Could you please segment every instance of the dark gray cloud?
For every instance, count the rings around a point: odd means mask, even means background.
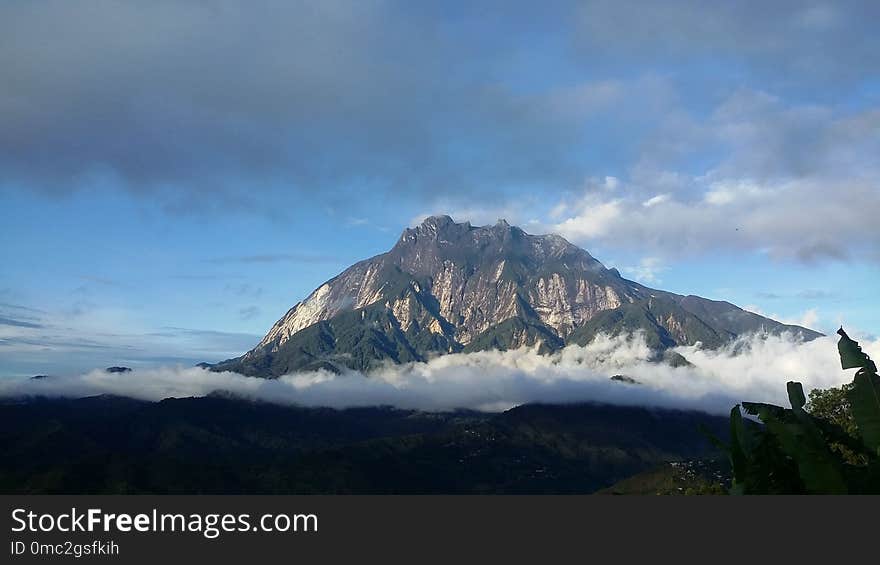
[[[156,2],[135,4],[98,1],[85,6],[64,2],[4,3],[0,11],[0,66],[5,82],[0,94],[0,181],[38,186],[50,191],[68,191],[80,180],[116,180],[135,191],[160,194],[179,209],[216,204],[260,205],[259,191],[333,188],[356,194],[365,187],[423,191],[441,186],[452,191],[488,181],[514,180],[528,182],[567,174],[565,146],[578,137],[579,128],[550,108],[546,99],[517,93],[492,76],[505,57],[458,23],[472,24],[477,14],[461,11],[462,22],[451,21],[400,2]],[[247,193],[236,193],[235,185],[247,184]],[[207,201],[202,194],[211,193],[217,200]]]
[[[743,82],[755,74],[777,86],[782,87],[812,83],[838,91],[864,78],[863,73],[880,65],[880,38],[875,32],[876,23],[880,18],[880,4],[867,0],[847,0],[827,2],[797,0],[716,2],[696,0],[636,1],[588,0],[580,4],[578,23],[581,33],[576,36],[583,57],[590,61],[610,55],[611,64],[618,64],[623,60],[658,63],[673,61],[678,65],[685,63],[716,67],[728,65],[732,81]]]
[[[570,186],[584,176],[584,156],[626,157],[640,142],[637,135],[620,135],[620,127],[594,128],[591,119],[606,112],[623,91],[642,93],[626,113],[652,108],[657,91],[635,89],[617,80],[673,62],[682,69],[680,85],[700,104],[713,93],[702,84],[696,89],[683,75],[694,75],[701,84],[717,74],[700,72],[700,61],[728,66],[720,75],[745,83],[756,73],[777,87],[808,84],[842,88],[877,71],[880,40],[873,27],[880,17],[876,2],[840,2],[824,5],[799,2],[706,3],[681,0],[666,2],[451,2],[438,6],[400,1],[114,2],[105,0],[83,4],[62,1],[4,2],[0,8],[0,183],[64,193],[85,182],[117,182],[133,191],[162,199],[170,209],[278,212],[271,197],[309,189],[309,196],[342,203],[384,190],[425,199],[438,192],[489,196],[510,186]]]
[[[587,198],[545,225],[586,245],[596,240],[657,255],[745,248],[803,261],[879,258],[877,237],[860,228],[878,213],[880,130],[876,77],[880,68],[880,4],[873,2],[699,2],[695,0],[645,1],[448,2],[438,5],[398,1],[114,2],[100,0],[84,5],[62,1],[5,2],[0,9],[0,189],[14,186],[61,195],[88,181],[123,187],[179,211],[285,214],[278,201],[325,199],[346,225],[360,225],[359,201],[381,202],[390,193],[427,209],[523,205],[527,221],[536,217],[524,193],[542,202],[559,201],[558,192],[580,190],[586,178],[617,174],[623,187],[619,194]],[[345,264],[348,260],[304,253],[267,253],[205,260],[215,265],[287,262]]]

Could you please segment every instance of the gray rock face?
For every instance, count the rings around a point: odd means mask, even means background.
[[[325,283],[288,311],[270,330],[260,343],[243,357],[214,366],[258,375],[276,375],[296,369],[337,364],[366,369],[371,359],[422,360],[432,355],[455,351],[540,345],[544,350],[560,348],[571,337],[581,344],[600,331],[614,333],[642,329],[657,333],[659,347],[705,340],[715,345],[746,331],[779,330],[789,327],[742,310],[730,304],[654,290],[622,278],[616,269],[607,269],[587,252],[556,235],[531,235],[501,220],[493,226],[477,227],[453,221],[449,216],[432,216],[417,227],[405,230],[391,251],[360,262]],[[819,334],[797,327],[808,338]]]

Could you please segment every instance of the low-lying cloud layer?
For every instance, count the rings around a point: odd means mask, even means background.
[[[155,401],[170,397],[203,396],[215,391],[227,391],[247,398],[283,404],[338,407],[384,405],[423,410],[449,410],[457,407],[497,412],[523,403],[596,401],[617,404],[696,409],[722,414],[742,400],[761,401],[787,405],[785,383],[790,380],[802,381],[806,390],[836,386],[851,379],[851,372],[841,371],[834,337],[825,337],[804,343],[791,336],[758,336],[742,339],[721,350],[711,351],[695,347],[681,347],[676,350],[692,362],[694,366],[677,368],[648,361],[651,353],[641,335],[612,338],[601,336],[586,347],[571,346],[553,355],[543,356],[530,349],[446,355],[424,363],[385,366],[366,375],[354,372],[337,375],[322,371],[289,375],[272,381],[228,372],[217,373],[197,368],[170,367],[113,374],[98,370],[75,376],[40,379],[7,379],[0,381],[0,398],[35,395],[75,397],[110,394]],[[880,358],[880,339],[862,344],[867,353]],[[618,373],[632,378],[642,384],[630,384],[609,379]]]

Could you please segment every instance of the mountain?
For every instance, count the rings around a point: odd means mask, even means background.
[[[352,265],[294,306],[274,325],[259,344],[245,355],[211,366],[213,370],[229,370],[248,375],[274,377],[298,370],[351,368],[365,370],[382,361],[402,362],[419,361],[447,353],[536,346],[544,354],[573,343],[584,345],[600,333],[615,335],[643,330],[651,347],[660,352],[673,346],[700,343],[713,349],[745,333],[792,331],[809,340],[822,334],[797,326],[790,326],[741,309],[731,303],[655,290],[623,278],[616,269],[608,269],[586,251],[555,235],[531,235],[501,219],[493,226],[478,227],[453,221],[449,216],[431,216],[415,228],[406,229],[390,251]]]

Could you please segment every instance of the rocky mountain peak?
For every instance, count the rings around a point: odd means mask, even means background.
[[[449,215],[434,215],[426,218],[418,225],[414,227],[404,229],[397,243],[396,247],[403,245],[412,245],[418,243],[433,243],[441,240],[448,241],[451,237],[453,239],[470,230],[472,226],[468,223],[456,223]]]
[[[556,234],[532,235],[500,218],[494,225],[474,226],[469,222],[457,223],[448,215],[427,216],[417,227],[405,229],[390,254],[396,256],[411,256],[423,261],[429,256],[439,260],[464,260],[484,264],[489,260],[517,259],[525,261],[533,266],[549,259],[567,257],[576,262],[583,261],[591,263],[591,270],[605,268],[584,250],[572,244]]]
[[[419,227],[423,230],[437,231],[441,231],[447,227],[455,225],[456,223],[449,215],[432,215],[425,218]]]

